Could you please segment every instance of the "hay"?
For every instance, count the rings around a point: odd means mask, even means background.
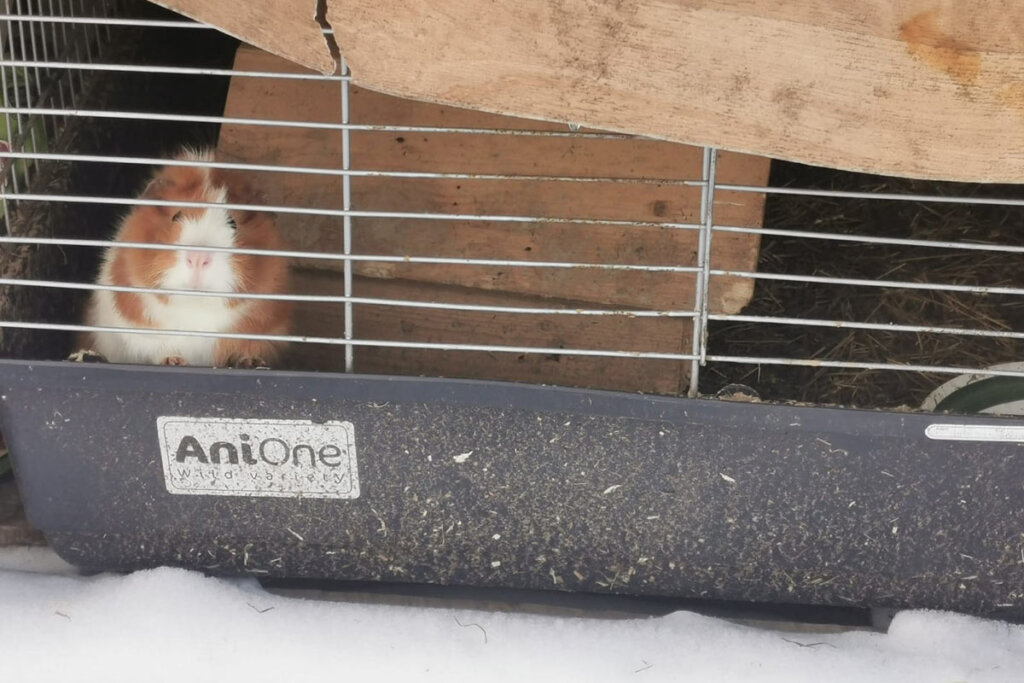
[[[710,353],[718,354],[979,368],[1022,359],[1017,340],[930,333],[908,333],[725,322],[711,325]],[[1024,299],[1010,296],[759,280],[745,314],[769,316],[923,325],[990,330],[1024,330]],[[765,227],[771,228],[948,241],[1024,245],[1023,209],[1014,207],[804,197],[775,195],[767,200]],[[758,271],[861,279],[1019,287],[1021,255],[787,237],[764,236]],[[953,376],[941,373],[715,363],[703,372],[702,393],[714,393],[724,383],[739,382],[751,385],[768,400],[793,400],[861,407],[916,406],[936,387]],[[1024,190],[1021,186],[974,185],[906,180],[835,171],[779,162],[773,166],[772,185],[841,190],[923,194],[962,197],[1022,197]]]

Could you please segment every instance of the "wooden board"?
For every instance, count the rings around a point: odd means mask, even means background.
[[[352,167],[365,170],[524,174],[552,176],[700,179],[701,150],[657,141],[434,134],[352,132]],[[397,256],[435,256],[569,262],[694,266],[698,237],[695,230],[555,223],[362,218],[355,221],[353,244],[355,253]],[[699,189],[678,184],[578,183],[530,180],[401,179],[353,178],[353,207],[359,210],[607,219],[658,222],[693,222],[699,219]],[[356,267],[357,274],[415,280],[654,309],[692,307],[695,280],[693,274],[419,265],[400,263],[362,263]],[[340,120],[339,85],[331,83],[234,78],[227,98],[226,115],[334,122]],[[291,128],[275,129],[272,136],[256,134],[247,126],[223,125],[218,150],[226,159],[337,169],[342,139],[337,131]],[[495,128],[514,130],[558,129],[564,127],[424,104],[357,89],[352,94],[351,116],[354,123]],[[341,179],[334,175],[260,174],[268,203],[341,209]],[[340,252],[342,223],[338,218],[281,215],[278,220],[296,249]],[[712,264],[723,269],[754,270],[759,242],[757,235],[720,233],[712,243]],[[719,192],[714,207],[719,224],[759,227],[765,198],[758,194]],[[722,152],[719,163],[718,182],[763,186],[770,166],[767,159]],[[715,278],[708,295],[714,311],[736,312],[749,301],[754,283],[744,278]],[[243,47],[236,58],[237,69],[300,70],[265,52]]]
[[[689,353],[692,325],[690,320],[663,318],[625,318],[462,312],[403,307],[359,305],[354,307],[354,327],[361,339],[477,344],[507,346],[516,344],[557,348],[622,349],[668,353]],[[358,372],[510,380],[559,385],[667,394],[685,391],[689,365],[678,361],[555,354],[457,351],[356,347],[355,355]],[[581,302],[570,302],[406,281],[356,277],[353,285],[356,296],[409,301],[440,301],[504,306],[578,308]],[[296,328],[309,336],[338,337],[344,333],[343,304],[302,303],[296,306]],[[294,346],[287,363],[293,369],[344,371],[343,346],[304,344]],[[293,280],[298,293],[343,294],[342,279],[326,271],[298,269]]]
[[[681,181],[701,178],[701,149],[654,140],[370,131],[351,132],[351,166],[358,170],[534,176],[521,179],[355,177],[352,181],[352,207],[360,211],[524,217],[522,221],[429,219],[418,217],[357,217],[352,221],[354,254],[489,259],[569,263],[695,266],[698,232],[661,223],[693,223],[699,220],[700,190]],[[508,306],[693,310],[695,274],[575,268],[356,262],[355,295],[411,300]],[[504,314],[358,305],[354,309],[357,338],[564,348],[596,348],[689,353],[692,325],[689,319]],[[687,382],[689,364],[681,361],[532,354],[402,350],[356,347],[356,370],[533,381],[623,390],[675,393]],[[221,130],[218,153],[227,160],[332,169],[341,167],[341,132],[289,127],[262,129],[226,123]],[[340,86],[337,82],[233,78],[226,102],[225,116],[330,122],[340,121]],[[352,123],[566,131],[565,126],[438,106],[351,88]],[[253,178],[270,204],[341,209],[342,181],[338,176],[297,173],[261,173]],[[277,220],[293,247],[307,251],[341,253],[343,219],[280,213]],[[712,244],[713,267],[746,271],[757,268],[758,234],[718,233]],[[714,203],[717,223],[757,228],[761,225],[764,197],[755,193],[719,192]],[[719,158],[718,182],[757,186],[767,183],[769,159],[723,152]],[[340,338],[344,331],[340,305],[300,305],[297,333]],[[340,262],[308,260],[296,264],[302,292],[340,294]],[[751,299],[753,282],[747,278],[713,278],[708,296],[712,311],[737,312]],[[310,368],[343,369],[341,346],[300,347],[292,365]],[[250,47],[241,47],[235,60],[236,70],[302,71],[282,59]],[[644,182],[599,181],[572,182],[536,176],[631,179]],[[602,220],[649,222],[647,226],[607,225]]]
[[[1011,0],[905,0],[896,4],[885,0],[800,0],[770,4],[755,0],[636,0],[625,4],[591,0],[493,2],[489,0],[435,0],[418,4],[387,0],[328,0],[326,16],[357,83],[373,90],[455,106],[648,135],[810,163],[878,173],[949,180],[1020,182],[1024,169],[1024,7]]]
[[[905,0],[895,3],[884,0],[799,0],[770,4],[755,0],[636,0],[626,3],[585,0],[494,2],[487,0],[437,0],[413,4],[391,0],[325,0],[325,18],[335,32],[327,39],[345,54],[357,84],[379,92],[481,111],[584,125],[846,169],[932,179],[1016,183],[1024,176],[1024,19],[1024,7],[1012,0]],[[156,0],[162,4],[307,67],[329,74],[337,66],[313,18],[319,3],[309,0]]]
[[[316,18],[319,2],[314,0],[151,0],[155,3],[199,21],[215,26],[221,31],[321,73],[329,74],[336,71],[337,64]]]

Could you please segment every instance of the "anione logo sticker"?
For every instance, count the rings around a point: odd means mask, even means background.
[[[157,420],[166,488],[171,494],[268,497],[356,499],[360,494],[353,424],[349,422],[314,423],[310,421],[294,420],[208,418],[161,416]]]

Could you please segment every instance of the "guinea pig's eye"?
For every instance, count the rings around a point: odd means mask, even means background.
[[[229,227],[233,230],[237,230],[237,226],[235,221],[234,218],[229,216],[227,220],[227,223]]]
[[[179,222],[182,217],[182,211],[178,211],[171,218],[172,222]]]

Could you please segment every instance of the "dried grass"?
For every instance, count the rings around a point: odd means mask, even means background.
[[[717,354],[977,368],[1022,359],[1017,340],[932,333],[908,333],[725,322],[711,326],[711,353]],[[1024,330],[1024,299],[1012,296],[760,280],[744,314],[995,330]],[[947,241],[1024,245],[1024,208],[859,199],[814,198],[776,195],[767,200],[765,227]],[[759,271],[874,280],[1021,287],[1021,255],[801,238],[763,236]],[[703,372],[702,391],[712,393],[729,381],[752,385],[767,400],[793,400],[863,407],[919,405],[926,395],[952,375],[920,372],[716,363]],[[926,182],[841,172],[778,162],[773,167],[772,185],[844,190],[938,195],[960,197],[1023,197],[1024,187]]]

